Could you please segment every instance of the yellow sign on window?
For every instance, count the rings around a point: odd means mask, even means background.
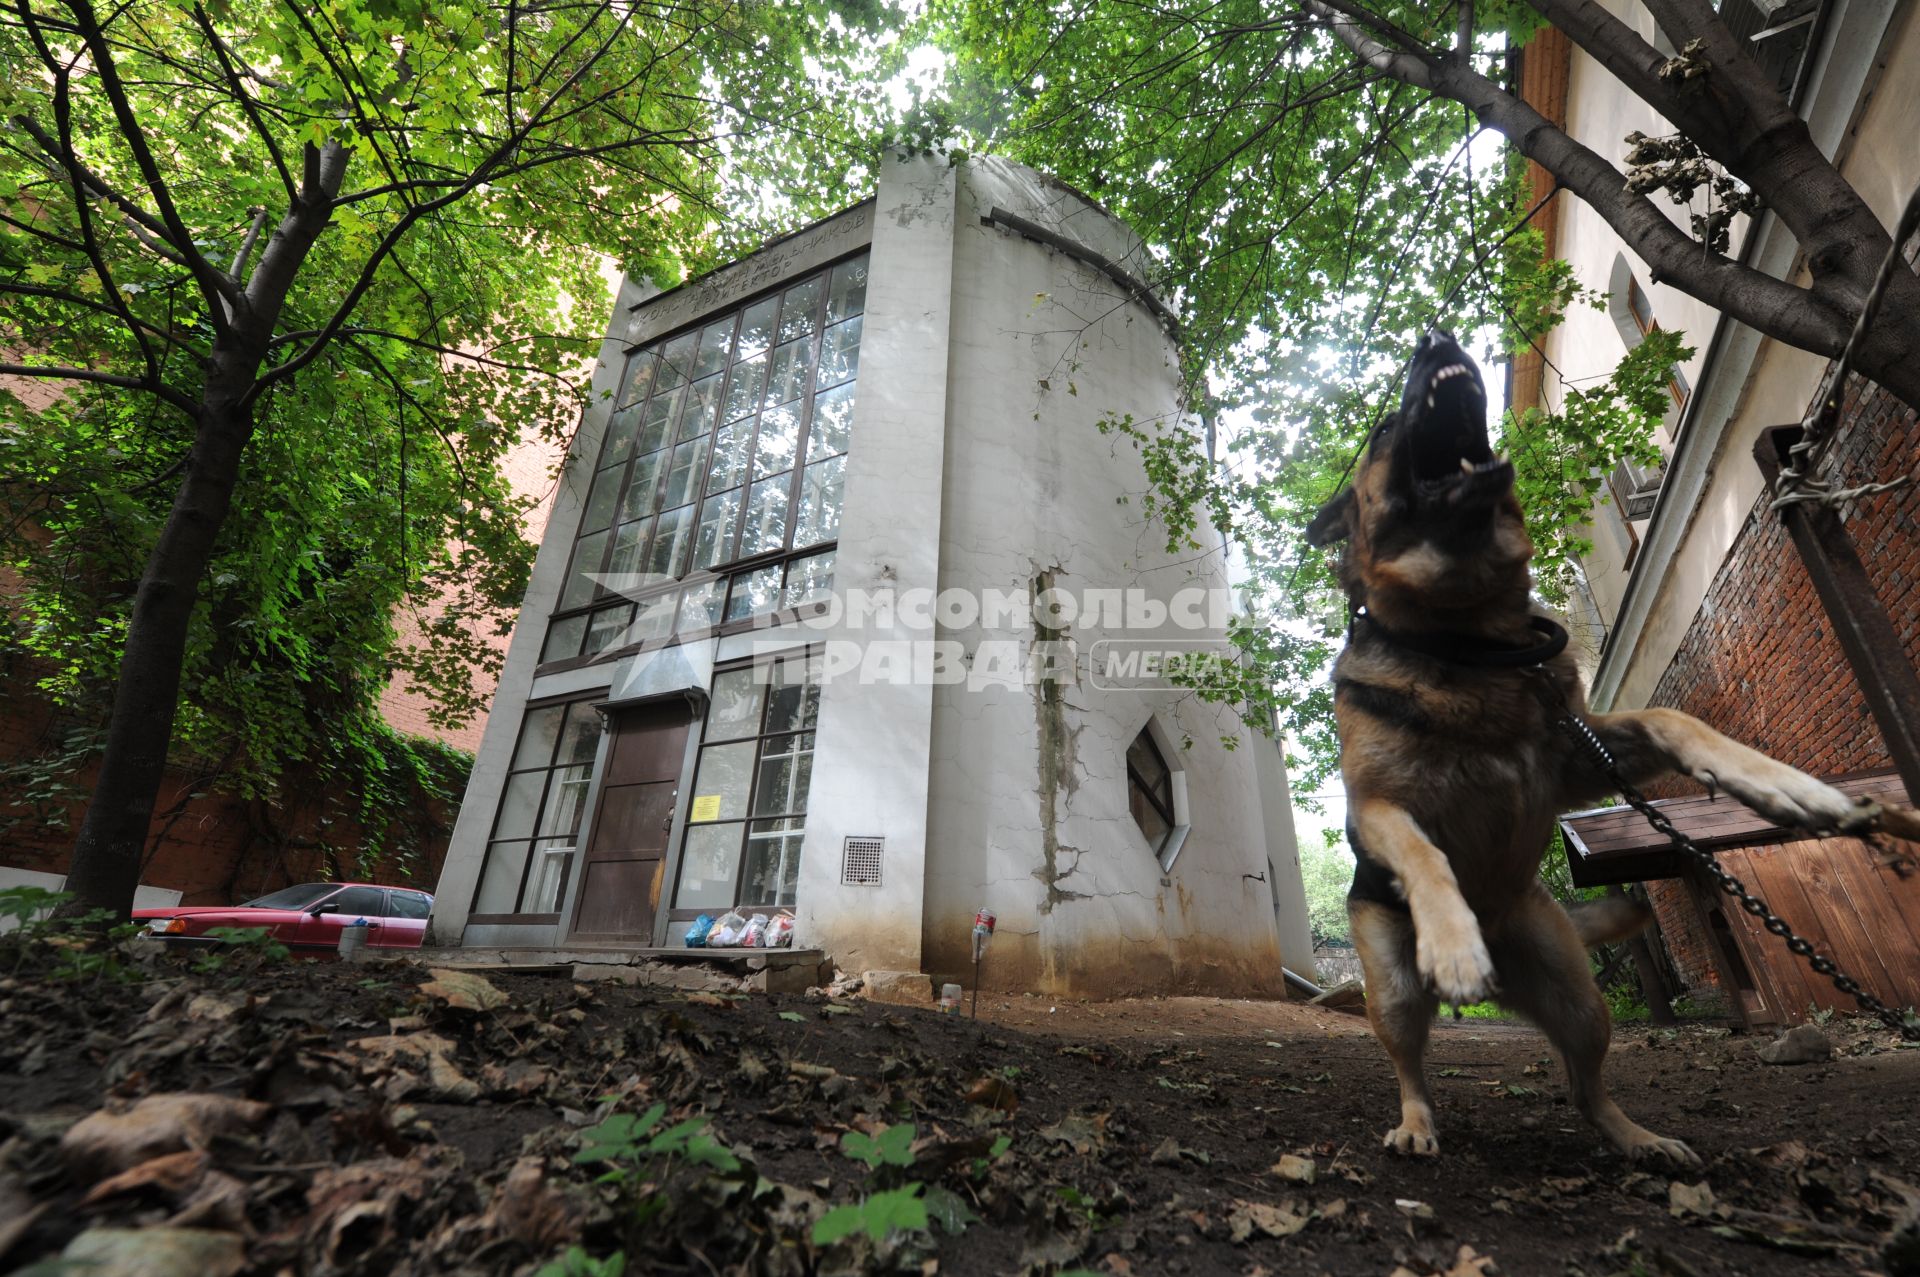
[[[696,795],[693,799],[690,818],[693,822],[713,821],[719,819],[721,812],[722,795],[716,794]]]

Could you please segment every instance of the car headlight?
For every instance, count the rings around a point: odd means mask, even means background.
[[[185,934],[187,927],[184,917],[171,919],[154,919],[149,922],[148,929],[151,934]]]

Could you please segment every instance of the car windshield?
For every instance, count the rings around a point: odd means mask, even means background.
[[[292,886],[244,903],[241,907],[271,909],[301,909],[338,890],[337,884],[319,883]]]

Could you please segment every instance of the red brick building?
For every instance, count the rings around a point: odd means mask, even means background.
[[[290,810],[238,795],[218,783],[218,760],[176,759],[167,772],[158,797],[141,884],[153,904],[223,904],[248,899],[296,881],[366,879],[431,888],[438,879],[458,801],[421,803],[404,827],[371,832],[315,801]],[[48,767],[38,783],[25,773],[0,784],[0,888],[20,884],[52,886],[63,878],[95,769],[89,767],[72,776],[58,776]],[[17,650],[0,654],[0,768],[14,769],[50,758],[77,724],[61,716],[35,688],[40,672]],[[397,675],[382,697],[381,714],[396,729],[472,752],[485,726],[484,714],[459,727],[436,727],[427,717],[427,700]],[[503,467],[517,490],[540,500],[527,517],[527,535],[537,541],[549,512],[559,448],[531,433],[508,456]],[[13,378],[7,386],[31,406],[51,402],[56,390]],[[0,566],[0,613],[7,612],[18,580]],[[421,627],[411,617],[395,617],[403,643],[418,639]],[[365,865],[360,854],[370,843],[402,849]],[[504,652],[507,636],[487,634],[483,638]],[[480,692],[490,699],[493,679],[479,676]]]

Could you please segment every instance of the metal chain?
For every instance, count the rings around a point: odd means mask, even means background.
[[[1811,943],[1799,935],[1712,856],[1677,829],[1667,817],[1621,775],[1616,761],[1587,723],[1561,702],[1557,707],[1548,701],[1548,711],[1559,710],[1556,726],[1566,733],[1598,763],[1626,800],[1656,829],[1714,879],[1722,891],[1739,901],[1741,908],[1756,918],[1767,931],[1781,938],[1791,952],[1803,959],[1813,971],[1829,979],[1837,990],[1853,999],[1857,1005],[1908,1041],[1920,1041],[1920,1021],[1892,1008],[1867,991],[1826,956],[1817,953]]]

